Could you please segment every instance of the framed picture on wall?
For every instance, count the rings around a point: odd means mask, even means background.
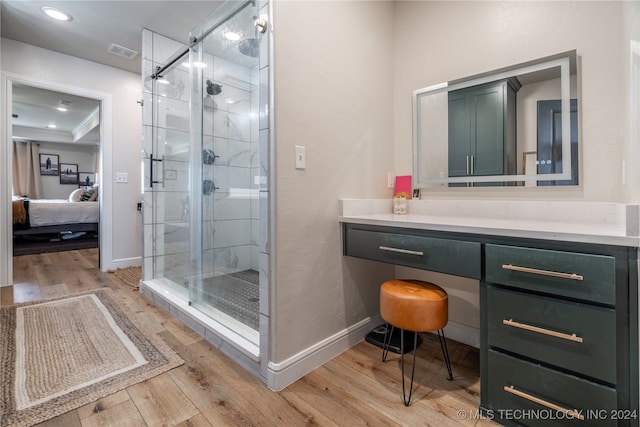
[[[78,185],[78,165],[76,164],[60,163],[59,173],[60,175],[60,184],[67,184]]]
[[[79,172],[79,184],[78,182],[79,187],[85,186],[86,187],[93,186],[95,181],[95,176],[93,172]]]
[[[39,153],[40,171],[41,176],[59,176],[59,155]]]

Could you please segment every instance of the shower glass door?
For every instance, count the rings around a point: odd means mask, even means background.
[[[187,61],[189,57],[185,56],[164,71],[160,77],[152,80],[152,115],[153,125],[147,132],[151,132],[152,150],[145,160],[149,172],[145,179],[145,192],[151,192],[153,200],[152,220],[153,234],[153,276],[157,282],[187,300],[190,278],[196,273],[190,260],[189,223],[190,200],[189,187],[190,136],[189,113],[189,73],[187,67],[181,66],[181,62]]]
[[[259,160],[258,133],[259,43],[262,36],[255,24],[258,18],[255,2],[229,2],[213,15],[216,19],[191,33],[198,40],[191,48],[189,54],[191,86],[191,128],[189,228],[190,254],[188,267],[198,274],[191,274],[188,288],[190,305],[254,344],[259,345],[259,323],[258,249],[257,244],[258,228]]]

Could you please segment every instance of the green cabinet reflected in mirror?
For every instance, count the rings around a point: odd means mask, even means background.
[[[502,69],[413,91],[414,133],[414,179],[417,188],[487,186],[538,186],[578,184],[578,143],[576,55],[573,51]],[[572,114],[561,114],[569,110]]]

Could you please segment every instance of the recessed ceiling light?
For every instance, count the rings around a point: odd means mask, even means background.
[[[47,6],[42,6],[41,9],[43,13],[54,19],[62,21],[70,21],[73,19],[71,15],[59,9],[53,7]]]
[[[226,39],[232,41],[236,41],[240,40],[241,36],[240,34],[235,32],[229,31],[230,32],[226,32],[224,35]]]
[[[49,124],[45,127],[48,128],[52,129],[58,127],[54,124]]]
[[[57,107],[56,109],[59,111],[63,112],[67,112],[68,110],[67,108],[63,107]]]

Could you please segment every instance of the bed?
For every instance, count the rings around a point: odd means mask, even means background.
[[[68,199],[33,199],[13,197],[13,236],[25,236],[41,234],[55,234],[71,232],[97,232],[99,221],[99,203],[97,203],[97,188],[92,189],[78,189],[71,193]]]

